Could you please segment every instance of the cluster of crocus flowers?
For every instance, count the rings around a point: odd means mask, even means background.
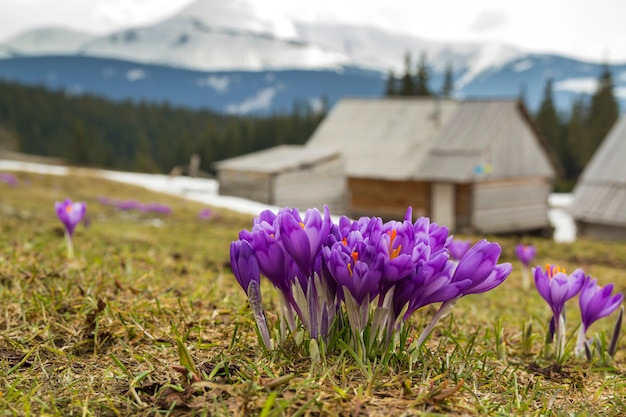
[[[409,317],[420,308],[435,303],[443,303],[418,340],[417,347],[422,344],[438,320],[445,316],[461,297],[493,289],[504,281],[512,269],[511,264],[497,264],[501,251],[500,245],[482,240],[469,249],[457,263],[450,258],[449,246],[452,241],[448,229],[422,217],[413,222],[411,208],[407,210],[404,220],[384,222],[378,217],[364,217],[354,221],[344,216],[334,223],[326,206],[323,213],[316,209],[308,209],[303,217],[296,209],[283,208],[276,213],[265,211],[255,218],[251,230],[241,230],[238,240],[231,243],[231,264],[236,278],[248,296],[263,344],[270,349],[274,344],[262,307],[259,283],[263,274],[279,292],[281,301],[278,336],[282,341],[289,333],[306,334],[315,345],[337,339],[333,335],[343,335],[343,341],[362,357],[374,356],[390,348]]]
[[[536,255],[536,248],[532,245],[526,245],[521,243],[515,246],[515,254],[522,264],[522,285],[524,290],[528,290],[529,286],[529,278],[530,264]]]
[[[69,258],[73,258],[74,251],[73,250],[73,236],[76,226],[84,219],[86,211],[86,204],[83,202],[72,202],[71,199],[66,199],[62,202],[55,202],[55,210],[58,218],[63,224],[65,228],[65,234]]]
[[[17,185],[18,182],[16,178],[13,174],[7,173],[0,173],[0,182],[6,183],[7,184],[13,187]]]
[[[148,203],[143,203],[136,200],[118,200],[105,197],[99,197],[98,202],[104,205],[116,208],[123,211],[137,211],[146,213],[150,212],[167,215],[171,214],[172,211],[170,207],[164,204],[152,202]]]
[[[612,296],[613,284],[602,287],[596,284],[597,280],[585,275],[582,269],[576,269],[572,274],[568,275],[563,268],[557,265],[547,265],[545,269],[538,267],[534,268],[534,276],[537,290],[541,296],[549,305],[553,314],[550,325],[550,343],[556,335],[556,359],[560,364],[566,356],[565,351],[566,334],[565,305],[567,301],[579,294],[579,305],[581,313],[582,323],[574,353],[579,356],[585,351],[586,339],[586,333],[592,323],[603,317],[608,316],[620,306],[623,300],[623,294],[619,293]],[[618,335],[614,335],[611,344],[616,344]]]

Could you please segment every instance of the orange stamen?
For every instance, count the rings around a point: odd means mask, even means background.
[[[343,237],[342,242],[343,245],[346,246],[347,246],[347,237]]]
[[[397,248],[393,249],[393,243],[397,236],[397,231],[396,229],[392,229],[392,230],[387,232],[390,237],[389,248],[390,255],[390,259],[393,259],[398,256],[401,250],[402,246],[400,244]]]
[[[561,273],[566,273],[566,272],[565,268],[564,268],[559,265],[554,265],[546,264],[545,270],[549,278],[553,278],[556,274]]]
[[[67,205],[66,208],[66,212],[69,213],[72,211],[73,207],[72,205]]]
[[[303,230],[305,228],[305,224],[303,222],[299,222],[300,225]]]
[[[347,265],[350,276],[354,275],[353,274],[352,264],[355,263],[358,259],[358,252],[352,252],[351,256],[352,256],[353,261],[352,263],[348,263],[348,265]]]
[[[399,255],[402,248],[402,245],[399,245],[397,248],[392,250],[390,254],[390,259],[393,259]]]

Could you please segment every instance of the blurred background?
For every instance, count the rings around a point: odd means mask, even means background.
[[[189,172],[191,155],[195,155],[195,175],[215,175],[214,162],[283,144],[304,144],[340,100],[347,97],[427,96],[459,99],[520,99],[562,169],[553,189],[570,192],[586,165],[619,116],[626,101],[626,32],[621,18],[626,15],[626,2],[605,0],[560,2],[548,1],[505,2],[490,0],[433,2],[390,0],[383,2],[346,1],[228,0],[0,0],[0,151],[6,157],[21,154],[42,156],[76,165],[156,173]]]

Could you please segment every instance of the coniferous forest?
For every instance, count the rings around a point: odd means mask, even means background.
[[[50,91],[40,87],[31,87],[0,81],[0,149],[61,158],[72,164],[143,172],[166,173],[176,167],[185,166],[194,152],[200,156],[202,170],[211,173],[212,162],[282,144],[301,144],[306,142],[324,116],[324,112],[315,112],[307,105],[295,103],[291,113],[264,117],[223,115],[207,111],[199,111],[173,107],[167,104],[147,104],[128,101],[114,102],[88,95],[71,96],[61,91]]]

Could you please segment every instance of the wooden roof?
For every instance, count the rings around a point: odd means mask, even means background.
[[[279,172],[341,155],[345,163],[346,176],[398,180],[428,180],[458,182],[478,181],[489,178],[534,177],[555,178],[557,169],[547,150],[547,146],[537,133],[522,105],[516,100],[474,100],[460,101],[455,99],[413,98],[354,99],[341,100],[319,126],[305,146],[282,146],[218,162],[215,168],[262,172]]]
[[[383,99],[347,99],[340,101],[322,123],[305,146],[310,149],[332,149],[342,152],[346,162],[346,171],[349,176],[403,180],[416,179],[467,182],[484,178],[497,178],[531,176],[554,178],[556,169],[541,140],[527,118],[520,104],[515,100],[478,100],[460,101],[452,99],[428,98],[387,98]]]
[[[571,207],[572,214],[575,220],[613,225],[626,225],[626,116],[622,116],[612,128],[582,173],[574,190],[574,197]]]
[[[327,149],[306,149],[300,145],[281,145],[275,147],[228,159],[217,162],[214,165],[217,170],[233,170],[271,174],[290,171],[327,161],[331,159],[342,157],[339,152]]]

